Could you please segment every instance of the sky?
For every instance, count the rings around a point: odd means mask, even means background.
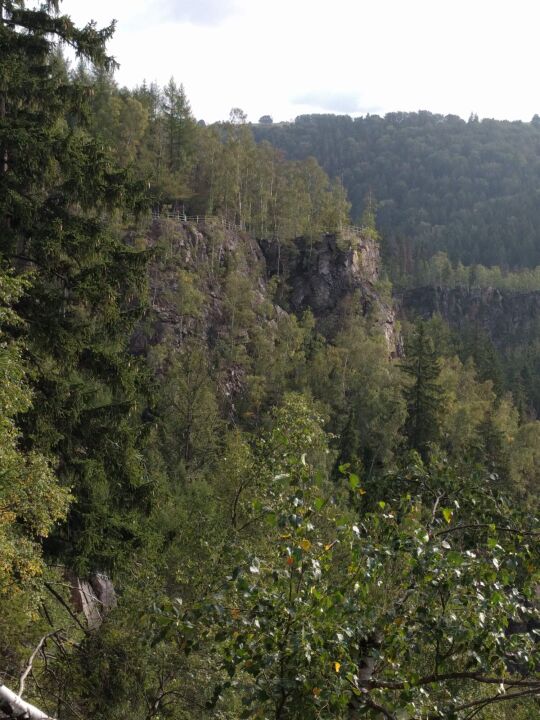
[[[263,115],[271,115],[275,121],[286,121],[306,113],[331,113],[357,115],[423,110],[447,114],[527,121],[540,111],[540,56],[537,37],[540,18],[540,4],[535,0],[317,0],[92,0],[64,0],[61,9],[81,25],[93,19],[100,25],[117,20],[116,33],[108,48],[120,64],[116,77],[119,84],[133,87],[145,80],[163,85],[172,77],[183,84],[196,118],[210,122],[227,119],[232,106],[242,108],[254,123]]]

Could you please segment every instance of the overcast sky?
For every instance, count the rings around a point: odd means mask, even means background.
[[[171,76],[184,85],[196,117],[211,121],[226,119],[232,107],[241,107],[254,122],[264,113],[285,121],[308,112],[360,114],[424,110],[467,117],[473,112],[482,117],[529,120],[540,111],[540,55],[538,48],[540,5],[536,0],[319,0],[92,0],[63,0],[62,9],[80,24],[92,19],[103,25],[116,18],[118,30],[109,48],[121,65],[116,78],[121,85],[133,86],[145,80],[165,84]]]

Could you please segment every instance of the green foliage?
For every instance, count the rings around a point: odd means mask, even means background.
[[[333,420],[332,429],[339,438],[340,452],[340,462],[351,462],[355,467],[363,466],[368,476],[382,466],[391,466],[396,449],[399,445],[405,417],[405,405],[402,395],[402,384],[398,369],[389,357],[386,343],[379,330],[371,327],[366,321],[354,316],[330,344],[324,344],[310,360],[309,381],[313,393],[330,407]]]
[[[339,230],[348,220],[349,205],[342,185],[336,180],[330,181],[313,157],[301,162],[289,162],[266,142],[256,146],[250,128],[244,124],[231,123],[225,125],[199,129],[198,137],[199,147],[197,153],[198,159],[193,182],[198,205],[210,213],[221,212],[232,221],[249,230],[258,238],[288,240],[307,235],[316,236],[323,232]]]
[[[26,653],[26,644],[33,641],[37,644],[36,635],[44,629],[37,614],[43,601],[44,583],[49,574],[42,554],[42,544],[58,522],[64,520],[72,497],[67,489],[61,487],[50,459],[36,451],[23,449],[20,421],[32,406],[33,398],[28,379],[29,366],[24,358],[25,348],[23,342],[12,340],[10,336],[14,329],[21,330],[22,324],[14,309],[15,304],[28,286],[28,282],[7,273],[2,269],[0,273],[0,606],[2,610],[0,621],[0,655],[2,659],[1,670],[3,677],[17,672],[21,659]]]
[[[103,45],[113,30],[78,29],[50,3],[30,11],[20,2],[4,2],[0,34],[0,249],[3,265],[0,274],[0,674],[17,678],[33,656],[28,693],[60,720],[92,717],[188,720],[192,718],[388,718],[414,720],[533,717],[538,694],[538,521],[524,513],[537,508],[539,424],[529,411],[539,348],[515,349],[515,399],[505,393],[503,369],[493,344],[474,329],[459,336],[436,317],[409,337],[404,360],[394,360],[381,330],[391,306],[391,288],[361,244],[380,239],[376,225],[396,221],[387,238],[391,258],[402,252],[404,272],[424,272],[431,283],[505,284],[527,287],[535,271],[518,275],[456,264],[459,233],[447,236],[433,196],[417,218],[405,173],[383,149],[389,126],[406,158],[424,157],[409,136],[428,115],[334,121],[369,133],[360,177],[376,152],[379,173],[362,187],[364,234],[347,227],[350,205],[341,181],[330,179],[311,153],[288,160],[266,141],[258,144],[242,110],[234,108],[229,123],[197,126],[181,84],[118,89]],[[321,240],[367,282],[355,292],[339,287],[336,307],[324,316],[308,309],[293,315],[294,273],[328,275],[319,265]],[[81,610],[81,583],[98,571],[112,574],[117,600],[97,628]],[[62,41],[73,46],[81,62],[73,73],[57,50]],[[349,142],[330,162],[358,161],[358,147]],[[136,211],[149,204],[171,219],[141,220]],[[303,119],[293,129],[317,138],[317,123]],[[396,186],[406,221],[388,198]],[[278,125],[254,130],[285,135],[291,128]],[[190,213],[207,216],[200,223],[187,220]]]
[[[30,409],[32,401],[23,354],[24,348],[21,343],[12,341],[6,331],[20,325],[20,320],[12,308],[27,284],[2,271],[0,277],[0,468],[0,597],[4,602],[24,590],[32,589],[44,569],[40,545],[40,541],[47,536],[57,521],[65,518],[70,498],[69,492],[61,488],[46,457],[34,451],[24,452],[18,447],[21,437],[15,419]]]
[[[535,420],[513,428],[514,433],[511,437],[509,453],[509,469],[510,475],[517,488],[537,507],[538,470],[540,466],[539,460],[540,448],[540,422]]]
[[[247,543],[242,561],[227,578],[227,584],[209,601],[196,606],[173,624],[189,644],[193,625],[213,642],[227,679],[216,688],[214,703],[230,687],[241,693],[245,709],[239,717],[317,718],[323,708],[334,717],[377,717],[380,712],[397,717],[464,717],[473,702],[488,705],[505,697],[491,690],[497,684],[512,693],[522,686],[534,688],[535,680],[526,676],[538,661],[535,641],[507,633],[509,619],[517,612],[528,618],[537,577],[536,525],[532,529],[486,487],[484,476],[460,476],[445,460],[436,460],[426,469],[418,459],[398,475],[388,478],[391,494],[368,496],[355,474],[345,478],[337,485],[328,484],[321,462],[313,459],[315,431],[304,401],[287,400],[268,439],[267,463],[273,477],[265,492],[265,546]],[[347,504],[348,487],[355,497],[356,512]]]
[[[470,454],[481,443],[480,436],[481,429],[489,416],[495,409],[495,398],[491,381],[478,382],[475,366],[470,360],[464,365],[455,357],[446,360],[441,363],[438,381],[442,390],[442,402],[444,410],[440,418],[440,425],[442,440],[448,453],[457,460]]]
[[[66,526],[51,539],[50,551],[82,570],[110,567],[136,536],[132,513],[146,501],[148,483],[139,461],[135,408],[141,388],[141,373],[128,352],[129,336],[142,308],[147,258],[123,241],[116,220],[129,203],[133,208],[138,198],[127,177],[115,167],[109,154],[88,133],[84,120],[87,94],[78,83],[71,83],[54,52],[57,42],[71,43],[80,57],[107,70],[113,66],[103,47],[113,28],[98,31],[91,25],[79,31],[67,17],[58,16],[53,7],[29,11],[11,3],[3,8],[11,21],[0,25],[3,58],[0,85],[0,143],[3,164],[0,170],[0,247],[4,260],[22,270],[32,268],[32,282],[18,308],[25,321],[26,346],[32,359],[31,376],[35,400],[23,423],[24,446],[57,458],[59,478],[75,495]]]
[[[465,267],[460,261],[454,266],[445,252],[439,252],[422,263],[416,275],[408,279],[407,282],[416,285],[432,285],[449,288],[463,287],[474,288],[491,288],[514,292],[534,292],[540,290],[540,266],[529,269],[525,268],[512,272],[503,272],[499,266],[487,267],[480,264]]]
[[[376,212],[377,206],[370,191],[364,204],[365,208],[360,219],[360,224],[368,233],[371,238],[375,240],[380,240],[380,236],[377,231],[376,222]]]
[[[214,384],[210,375],[205,350],[197,345],[191,345],[168,361],[160,389],[162,398],[157,407],[161,420],[160,427],[162,454],[168,465],[170,476],[174,478],[185,477],[186,472],[191,479],[204,467],[212,463],[220,451],[220,439],[224,426],[219,414]]]

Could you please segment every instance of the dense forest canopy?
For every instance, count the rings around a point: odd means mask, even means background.
[[[347,116],[323,115],[301,115],[292,123],[259,124],[253,127],[257,141],[268,141],[285,151],[288,157],[299,160],[313,154],[328,173],[341,178],[351,200],[353,217],[359,218],[370,192],[378,203],[377,221],[384,237],[387,255],[397,276],[401,273],[414,274],[420,262],[439,252],[446,252],[453,263],[496,265],[508,270],[540,265],[540,249],[538,192],[540,177],[540,121],[537,115],[530,122],[510,122],[470,117],[467,122],[455,115],[442,116],[423,111],[416,113],[389,113],[383,117],[370,115],[353,119]]]
[[[537,265],[534,236],[494,234],[495,254],[487,256],[482,243],[499,216],[486,213],[493,196],[516,199],[526,184],[533,207],[532,159],[523,159],[523,174],[500,178],[499,167],[514,168],[514,152],[496,153],[508,126],[421,114],[380,119],[304,118],[291,127],[260,122],[277,135],[264,142],[237,107],[226,124],[197,124],[182,85],[117,87],[106,45],[114,28],[76,27],[54,1],[29,10],[21,0],[2,0],[0,11],[0,717],[77,720],[81,718],[339,720],[527,720],[540,710],[539,525],[540,423],[531,389],[540,375],[534,352],[521,362],[530,379],[507,377],[503,357],[487,337],[451,329],[441,317],[398,325],[389,282],[381,268],[380,245],[388,245],[395,273],[410,276],[411,269],[393,249],[430,248],[411,255],[428,284],[476,285],[467,263],[503,263],[503,271],[475,271],[484,284],[507,282],[509,292],[536,281],[536,271],[507,274],[507,267]],[[363,229],[350,225],[346,162],[360,162],[363,180],[349,195]],[[464,230],[475,207],[485,222],[468,255],[454,228]],[[486,174],[491,161],[494,175],[474,200],[467,169]],[[429,148],[440,128],[463,147],[447,144],[444,163]],[[516,126],[516,141],[529,148],[520,131],[536,138],[534,125]],[[74,68],[61,55],[66,44],[78,55]],[[439,246],[423,225],[442,227]],[[520,224],[525,222],[525,206],[515,202]],[[389,200],[398,182],[402,199]]]

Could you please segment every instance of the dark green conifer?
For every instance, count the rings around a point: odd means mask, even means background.
[[[21,0],[1,3],[0,50],[0,252],[3,262],[32,277],[32,286],[18,308],[26,323],[35,394],[34,410],[25,418],[24,439],[26,446],[57,458],[59,476],[75,497],[67,525],[52,544],[54,552],[81,571],[111,566],[125,540],[134,540],[137,532],[133,517],[146,493],[147,483],[137,456],[136,401],[140,384],[139,372],[126,350],[132,326],[140,311],[146,258],[124,242],[113,226],[128,203],[135,204],[135,191],[104,149],[86,131],[83,115],[88,92],[76,83],[70,83],[57,55],[58,46],[71,45],[79,57],[106,69],[115,65],[104,49],[114,26],[99,30],[92,24],[80,29],[58,11],[58,2],[46,2],[37,10],[27,10]]]
[[[428,453],[430,443],[436,442],[439,435],[439,414],[441,410],[442,391],[437,381],[440,370],[436,352],[422,322],[418,324],[407,348],[407,357],[402,366],[403,371],[411,378],[411,383],[405,388],[404,393],[407,404],[407,417],[405,428],[410,447],[418,451],[425,458]]]

